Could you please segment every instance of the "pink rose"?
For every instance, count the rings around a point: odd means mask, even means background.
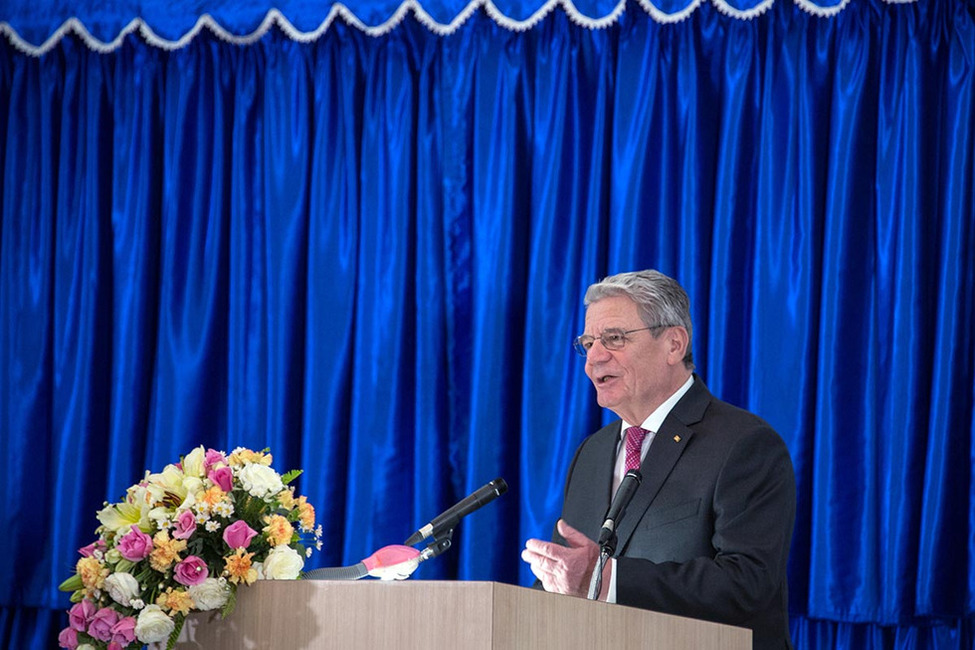
[[[207,449],[204,460],[204,466],[207,472],[208,472],[216,465],[220,463],[226,463],[226,458],[223,453],[212,449]]]
[[[96,613],[88,627],[87,633],[91,636],[98,640],[108,642],[112,637],[111,629],[119,620],[119,613],[112,609],[107,607],[101,609]]]
[[[232,471],[230,467],[225,466],[217,469],[210,470],[207,477],[222,490],[229,493],[232,489]]]
[[[117,644],[123,648],[134,642],[136,637],[135,633],[136,619],[130,616],[122,618],[111,628],[112,638],[112,642]]]
[[[134,562],[138,562],[149,555],[153,548],[152,538],[137,528],[133,528],[117,542],[116,548],[124,559]]]
[[[191,555],[176,565],[174,572],[174,579],[181,584],[188,586],[198,585],[204,582],[208,576],[208,569],[206,564],[203,560],[196,556]]]
[[[105,543],[101,540],[97,540],[82,548],[78,549],[78,552],[84,557],[93,557],[95,550],[105,552]]]
[[[114,641],[112,641],[108,643],[107,648],[106,650],[123,650],[124,646],[123,646],[118,643]]]
[[[172,536],[177,539],[187,539],[192,536],[196,529],[196,519],[191,510],[183,510],[177,517],[175,521],[174,529]]]
[[[74,650],[79,645],[76,630],[70,627],[69,627],[62,630],[58,636],[59,647]]]
[[[68,613],[69,617],[69,627],[77,631],[85,631],[97,611],[97,607],[91,600],[85,599],[71,607]]]
[[[250,528],[244,520],[238,520],[229,526],[224,530],[223,537],[224,541],[232,548],[236,548],[246,549],[250,542],[257,532]]]

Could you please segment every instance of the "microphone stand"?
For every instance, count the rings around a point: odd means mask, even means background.
[[[616,530],[625,513],[627,507],[642,482],[642,477],[638,469],[627,470],[618,488],[599,534],[597,542],[600,546],[600,554],[590,581],[588,599],[593,600],[598,599],[602,584],[602,574],[607,560],[615,554],[618,540]]]
[[[434,541],[421,552],[419,558],[421,562],[438,556],[450,548],[452,544],[452,537],[455,529],[451,528],[435,538]]]
[[[590,582],[587,598],[590,600],[597,600],[601,591],[602,583],[602,576],[605,565],[609,558],[614,554],[617,541],[617,537],[614,531],[613,533],[601,547],[600,554],[597,560]]]
[[[345,567],[331,567],[315,569],[305,573],[303,578],[313,580],[357,580],[370,574],[370,567],[367,568],[367,562],[371,559],[367,559],[354,565]],[[454,529],[452,528],[441,533],[420,553],[416,560],[417,565],[426,560],[436,557],[451,548]],[[415,566],[409,572],[415,570]]]

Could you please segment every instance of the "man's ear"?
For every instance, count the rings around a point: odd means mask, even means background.
[[[666,336],[668,337],[668,363],[672,365],[681,364],[686,354],[689,342],[689,337],[686,329],[681,326],[673,326],[667,330]]]

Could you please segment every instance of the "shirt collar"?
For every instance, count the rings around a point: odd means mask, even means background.
[[[667,416],[679,400],[683,397],[693,384],[694,378],[693,373],[682,386],[676,391],[646,418],[640,426],[644,429],[655,433],[659,430]],[[621,439],[625,434],[626,429],[634,425],[623,420],[620,433]]]

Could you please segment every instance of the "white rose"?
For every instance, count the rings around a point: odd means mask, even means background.
[[[276,580],[285,580],[296,579],[304,566],[304,561],[300,554],[290,547],[285,545],[274,547],[263,562],[263,571],[265,579]]]
[[[140,613],[136,622],[135,631],[138,640],[144,644],[161,642],[167,639],[175,627],[174,621],[162,611],[160,606],[153,604],[145,607]]]
[[[129,573],[123,572],[118,572],[110,574],[105,580],[105,589],[114,601],[126,607],[131,607],[131,600],[139,594],[139,587],[137,579]]]
[[[207,611],[223,607],[226,603],[229,597],[229,591],[226,581],[222,579],[209,578],[202,583],[189,587],[188,591],[199,610],[203,611]]]
[[[256,498],[264,498],[269,495],[275,495],[284,488],[279,475],[271,468],[260,464],[248,463],[240,470],[237,475],[245,491]]]

